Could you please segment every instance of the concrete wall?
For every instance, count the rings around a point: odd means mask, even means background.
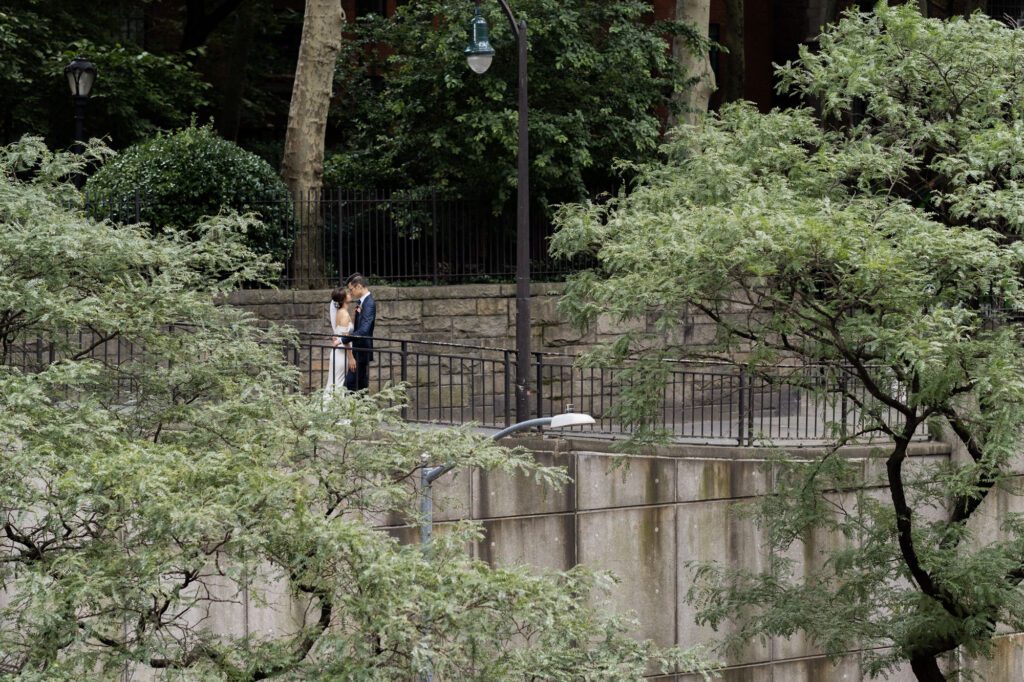
[[[638,634],[663,644],[687,646],[713,641],[717,634],[694,623],[695,611],[684,599],[691,582],[686,562],[712,560],[753,569],[764,568],[769,557],[764,537],[751,521],[735,515],[736,506],[771,489],[774,474],[763,449],[689,445],[667,446],[621,460],[608,442],[573,438],[557,440],[534,437],[520,440],[548,463],[566,466],[574,483],[559,491],[544,491],[531,482],[499,473],[455,472],[436,491],[438,525],[456,519],[470,518],[482,522],[487,536],[471,550],[474,555],[493,564],[520,564],[564,570],[578,563],[615,572],[622,579],[609,600],[618,609],[635,612],[641,622]],[[800,635],[789,640],[778,638],[766,643],[752,642],[739,655],[727,660],[726,681],[849,682],[868,679],[861,669],[860,655],[854,652],[834,665]],[[1024,680],[1024,636],[1008,632],[998,640],[993,660],[964,662],[987,680]],[[993,534],[1002,514],[1024,510],[1024,500],[1015,491],[1003,490],[988,501],[979,521]],[[860,463],[864,477],[883,495],[884,468],[868,447],[848,448],[843,455]],[[799,565],[819,564],[827,551],[845,540],[822,533],[792,552]],[[940,443],[915,443],[910,467],[949,458],[949,447]],[[414,529],[396,526],[389,531],[409,541],[415,541]],[[689,676],[658,677],[666,682],[697,682]],[[907,667],[889,680],[914,680]],[[809,448],[792,450],[796,456],[817,452]]]
[[[558,490],[544,489],[524,477],[476,470],[453,471],[435,484],[437,532],[456,519],[477,519],[486,535],[467,551],[494,565],[525,565],[558,571],[580,564],[613,571],[621,580],[607,600],[619,612],[633,612],[639,620],[638,635],[666,645],[690,646],[714,641],[718,634],[695,624],[695,610],[684,600],[691,580],[687,562],[715,561],[753,569],[764,568],[770,556],[763,535],[750,520],[736,514],[737,506],[773,489],[774,471],[764,449],[692,445],[661,446],[627,457],[613,452],[613,442],[572,436],[560,439],[533,436],[517,439],[545,464],[566,466],[572,483]],[[725,682],[859,682],[866,679],[858,651],[831,663],[802,636],[751,643],[725,663]],[[196,615],[210,631],[267,637],[294,628],[309,614],[291,598],[278,576],[254,576],[255,581],[271,588],[265,602],[254,600],[231,584],[206,586],[225,600]],[[1024,679],[1024,635],[1002,628],[990,660],[958,660],[955,665],[975,671],[979,679],[997,682]],[[1001,536],[1000,519],[1024,512],[1021,480],[994,492],[979,511],[976,529],[980,541]],[[821,532],[790,551],[798,566],[820,565],[827,551],[848,540]],[[865,481],[883,496],[884,466],[870,447],[849,447],[840,454],[859,464]],[[914,443],[907,469],[950,458],[949,447],[940,443]],[[392,519],[379,519],[382,529],[407,542],[418,542],[418,530]],[[137,666],[127,676],[137,680],[159,679],[153,672]],[[699,682],[693,675],[668,675],[655,678],[660,682]],[[914,676],[905,667],[888,680],[910,682]],[[791,448],[793,456],[821,454],[814,448]]]

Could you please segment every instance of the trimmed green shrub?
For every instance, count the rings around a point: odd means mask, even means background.
[[[132,207],[130,214],[134,219],[134,208],[137,195],[140,220],[150,224],[155,232],[168,228],[189,230],[204,216],[216,214],[226,209],[255,213],[263,222],[254,226],[248,237],[249,244],[258,252],[271,255],[277,262],[285,262],[292,244],[293,236],[289,226],[292,214],[292,205],[285,185],[273,168],[259,157],[216,135],[210,126],[191,126],[169,134],[164,134],[130,147],[107,163],[87,181],[86,193],[91,203],[99,206]]]

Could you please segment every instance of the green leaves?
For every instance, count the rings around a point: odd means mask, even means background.
[[[297,373],[281,356],[294,350],[294,332],[257,326],[247,314],[215,301],[236,282],[258,278],[268,266],[244,244],[245,219],[228,214],[199,223],[193,239],[93,221],[64,202],[76,192],[58,179],[82,159],[49,152],[34,138],[0,150],[0,591],[0,663],[23,679],[68,680],[120,677],[126,670],[185,680],[336,679],[389,680],[411,678],[431,668],[446,679],[634,680],[644,675],[652,658],[672,670],[710,671],[701,651],[660,650],[631,636],[632,625],[600,601],[610,579],[579,568],[563,573],[537,573],[525,568],[493,568],[467,555],[467,543],[481,541],[481,527],[467,523],[440,528],[428,553],[389,534],[412,533],[419,522],[416,484],[425,453],[430,463],[498,469],[552,486],[567,482],[564,470],[540,466],[527,452],[503,448],[472,429],[419,429],[401,420],[402,390],[388,387],[370,396],[339,393],[325,406],[320,395],[299,393]]]
[[[1019,145],[1012,132],[1020,126],[1023,90],[1016,71],[1024,45],[1017,31],[981,13],[944,22],[922,20],[916,8],[904,5],[892,7],[882,4],[874,14],[862,17],[852,14],[822,35],[820,51],[801,50],[800,61],[780,68],[781,88],[822,102],[829,122],[847,119],[853,123],[842,134],[849,140],[863,139],[903,153],[903,159],[891,156],[888,189],[880,183],[872,184],[875,191],[890,191],[922,208],[936,211],[943,222],[992,228],[1007,233],[1020,233],[1021,224],[1016,187],[1020,164]]]
[[[496,3],[483,4],[496,54],[492,67],[484,76],[471,73],[463,57],[472,5],[464,1],[436,0],[400,6],[392,19],[373,18],[357,22],[354,39],[339,60],[338,84],[344,100],[331,114],[343,128],[342,144],[325,163],[326,182],[354,187],[434,185],[453,189],[464,196],[481,196],[500,207],[514,193],[517,134],[516,44],[507,20]],[[546,205],[605,190],[613,184],[612,163],[617,158],[640,160],[652,158],[661,131],[655,108],[671,105],[671,95],[684,81],[668,51],[661,28],[644,23],[650,12],[649,3],[601,0],[572,6],[551,0],[526,0],[515,5],[515,13],[528,22],[531,168],[531,193]]]
[[[892,652],[868,662],[873,674],[891,670],[901,658],[931,659],[959,646],[971,655],[987,653],[997,624],[1020,622],[1021,530],[1015,520],[999,538],[978,532],[978,514],[994,514],[1019,472],[1024,420],[1024,357],[1019,334],[994,308],[1021,309],[1024,260],[1019,241],[1021,92],[1017,66],[1024,54],[1019,32],[980,15],[943,22],[923,19],[911,3],[891,8],[882,3],[873,14],[851,13],[821,36],[818,49],[779,69],[789,92],[821,103],[821,112],[799,109],[761,114],[748,105],[729,105],[697,126],[676,129],[663,163],[640,166],[637,186],[600,206],[587,204],[562,207],[553,249],[559,255],[593,254],[600,267],[571,281],[562,307],[579,324],[593,324],[601,313],[639,327],[594,355],[593,362],[635,362],[626,404],[636,408],[635,424],[654,412],[664,391],[666,358],[716,358],[749,373],[779,376],[778,365],[806,368],[822,377],[815,383],[799,371],[782,380],[829,406],[857,405],[858,423],[837,425],[831,447],[822,456],[774,464],[774,488],[751,511],[770,548],[771,565],[764,571],[699,565],[692,594],[702,621],[716,626],[736,619],[725,644],[803,632],[833,656],[853,648],[892,647]],[[945,432],[961,453],[941,466],[925,466],[908,454],[909,443],[927,428]],[[839,448],[857,436],[881,438],[887,444],[865,460],[843,461]],[[695,347],[679,329],[696,320],[715,325],[716,335]],[[793,550],[825,544],[821,551],[798,560]],[[651,318],[673,321],[651,328]]]
[[[192,112],[206,105],[209,88],[191,67],[192,54],[155,54],[133,43],[126,35],[133,16],[137,18],[137,2],[114,0],[86,8],[65,0],[9,0],[0,14],[0,46],[7,65],[0,77],[0,109],[10,113],[8,139],[24,132],[45,136],[49,143],[69,144],[72,140],[72,110],[63,69],[76,55],[85,54],[98,68],[99,78],[89,103],[85,132],[108,130],[119,148],[160,129],[186,125]]]
[[[131,44],[109,43],[80,39],[61,49],[49,62],[45,77],[53,82],[60,82],[63,77],[63,67],[78,55],[88,55],[101,75],[89,101],[90,115],[98,120],[106,119],[119,146],[142,139],[159,131],[187,125],[194,112],[208,106],[210,85],[202,81],[192,65],[193,53],[162,55],[152,53]]]
[[[120,216],[122,220],[134,220],[137,198],[139,219],[158,231],[166,230],[193,231],[202,218],[218,215],[222,210],[250,213],[259,220],[235,221],[235,226],[242,229],[250,246],[283,264],[292,246],[287,228],[292,214],[292,206],[285,186],[274,169],[259,157],[218,136],[209,125],[198,127],[193,124],[176,132],[158,136],[129,148],[106,164],[90,177],[86,188],[93,202]],[[203,230],[211,234],[232,219],[208,220]]]

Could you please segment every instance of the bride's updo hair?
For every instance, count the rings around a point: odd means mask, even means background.
[[[346,300],[347,291],[345,287],[341,287],[334,289],[331,295],[331,299],[340,306],[345,305]]]

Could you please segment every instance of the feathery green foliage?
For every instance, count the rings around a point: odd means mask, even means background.
[[[298,377],[280,353],[295,340],[283,329],[258,327],[248,314],[213,301],[234,287],[269,275],[268,262],[244,244],[248,219],[227,213],[201,222],[189,237],[94,221],[68,204],[82,199],[64,178],[108,153],[94,144],[81,157],[50,153],[38,138],[0,149],[0,664],[8,680],[120,679],[123,673],[150,669],[162,678],[181,680],[390,680],[410,678],[432,667],[442,679],[634,680],[654,661],[673,669],[708,670],[697,652],[663,651],[630,637],[631,622],[604,609],[601,593],[610,579],[582,568],[542,575],[523,568],[492,568],[466,555],[466,544],[480,540],[480,527],[461,523],[438,535],[428,554],[374,527],[375,518],[416,520],[413,482],[422,458],[518,473],[546,485],[564,482],[564,471],[540,466],[524,451],[505,449],[469,429],[418,430],[399,419],[400,391],[391,388],[371,397],[339,394],[326,408],[319,397],[295,392]],[[134,346],[132,357],[99,352],[104,342]]]
[[[1024,627],[1024,541],[1016,515],[1002,515],[998,535],[979,536],[977,519],[1019,488],[1024,417],[1024,354],[1019,333],[997,310],[1024,306],[1024,247],[1021,242],[1020,175],[1024,166],[1024,86],[1018,74],[1024,51],[1021,33],[980,15],[946,22],[923,19],[912,3],[891,8],[881,3],[873,14],[851,13],[821,36],[819,49],[780,69],[787,88],[822,107],[761,114],[746,104],[729,106],[700,125],[678,129],[662,163],[643,166],[636,188],[604,205],[579,205],[563,208],[553,250],[560,255],[595,254],[601,267],[572,281],[563,306],[580,325],[592,324],[600,313],[657,320],[654,332],[635,331],[601,356],[605,362],[641,353],[640,368],[670,355],[726,359],[756,374],[776,374],[778,364],[819,367],[834,392],[824,397],[856,404],[862,417],[850,434],[838,429],[830,453],[817,460],[797,459],[779,467],[775,489],[752,511],[770,547],[766,571],[702,564],[691,593],[701,621],[716,626],[739,619],[726,644],[803,632],[830,655],[866,648],[869,673],[885,673],[907,660],[920,680],[944,679],[936,660],[958,646],[969,656],[988,654],[998,626]],[[938,466],[909,459],[910,439],[929,428],[948,433],[963,454]],[[641,426],[653,416],[642,408],[664,389],[659,372],[637,370],[631,405]],[[687,348],[679,324],[695,313],[714,320],[719,334],[706,348]],[[864,461],[846,461],[839,447],[863,436],[880,436],[891,442]],[[792,560],[822,536],[834,540],[812,560]],[[806,392],[816,390],[796,372],[788,380]]]

